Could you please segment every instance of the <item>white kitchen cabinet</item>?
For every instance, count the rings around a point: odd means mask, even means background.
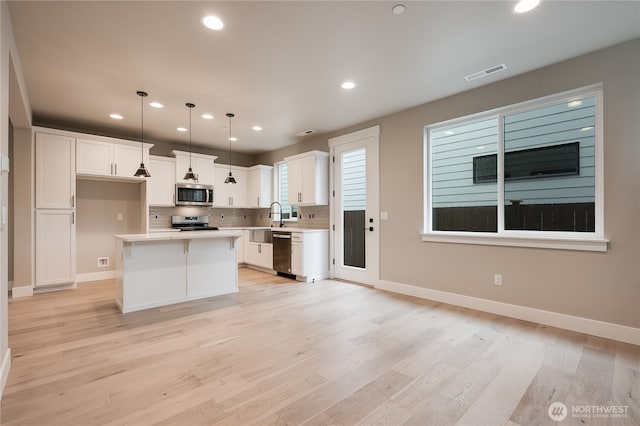
[[[292,232],[291,237],[291,260],[292,274],[296,275],[296,278],[308,282],[328,278],[329,274],[329,239],[328,230],[316,230],[309,232]]]
[[[290,157],[285,158],[288,170],[289,194],[289,205],[324,205],[328,204],[328,161],[329,153],[318,151],[309,152]]]
[[[176,162],[174,158],[155,156],[150,156],[148,167],[151,177],[147,179],[148,204],[152,206],[169,206],[173,207],[175,204],[175,182]]]
[[[189,154],[189,152],[179,151],[172,151],[172,154],[176,157],[175,170],[176,183],[192,183],[192,181],[188,181],[183,179],[189,168],[190,164],[199,184],[214,185],[215,181],[214,174],[214,163],[217,157],[203,154],[195,153]]]
[[[261,267],[269,270],[273,269],[273,249],[272,244],[265,243],[251,242],[249,241],[245,248],[245,263],[252,265]]]
[[[149,150],[152,145],[145,143],[143,148],[139,143],[123,141],[117,143],[115,142],[81,139],[77,139],[76,146],[76,175],[83,176],[118,177],[136,179],[145,179],[133,176],[140,164],[142,159],[148,168],[149,158]]]
[[[36,199],[36,208],[59,209],[75,209],[75,197],[76,183],[74,170],[75,166],[75,139],[71,137],[40,133],[36,133],[36,167],[35,171],[36,179],[35,189]]]
[[[302,233],[292,233],[291,246],[291,274],[298,276],[304,276],[303,257],[303,242]]]
[[[225,181],[229,173],[229,165],[217,164],[214,173],[215,177],[214,190],[214,207],[228,207],[243,208],[247,207],[247,171],[245,167],[231,166],[231,170],[237,183],[235,184],[227,184]]]
[[[36,133],[35,160],[36,165],[35,172],[36,215],[35,232],[35,287],[41,287],[75,283],[76,248],[75,239],[75,197],[76,193],[75,164],[75,139],[71,137],[41,133]]]
[[[248,169],[247,174],[247,206],[251,208],[269,208],[272,201],[273,181],[273,166],[257,165]]]
[[[58,210],[48,209],[37,209],[36,213],[35,246],[35,258],[36,274],[35,287],[38,288],[56,285],[75,283],[76,259],[76,238],[75,211],[63,209]]]

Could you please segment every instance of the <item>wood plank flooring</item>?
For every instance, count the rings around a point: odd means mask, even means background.
[[[372,288],[334,281],[305,284],[247,269],[240,269],[240,293],[122,315],[114,305],[114,282],[106,281],[81,284],[77,290],[9,301],[9,341],[14,359],[2,402],[0,422],[4,425],[299,425],[554,425],[546,412],[551,402],[565,402],[570,414],[560,425],[640,425],[640,347],[466,309],[378,291]],[[571,406],[626,406],[626,416],[613,418],[590,416],[572,417]]]

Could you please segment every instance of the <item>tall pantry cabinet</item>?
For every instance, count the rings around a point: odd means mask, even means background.
[[[76,222],[75,217],[76,195],[75,166],[75,139],[71,137],[41,133],[35,133],[35,226],[35,287],[41,289],[50,285],[75,284],[76,256]]]

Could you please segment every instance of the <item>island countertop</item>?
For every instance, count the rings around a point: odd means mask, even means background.
[[[115,238],[121,240],[126,243],[153,241],[184,240],[204,239],[223,238],[239,238],[243,236],[242,231],[236,230],[219,230],[215,231],[192,231],[170,232],[155,232],[143,234],[127,234],[115,235]]]

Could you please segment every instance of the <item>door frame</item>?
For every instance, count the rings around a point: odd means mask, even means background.
[[[380,207],[379,143],[380,125],[371,127],[329,139],[328,143],[330,150],[330,170],[329,175],[330,197],[330,243],[329,241],[330,255],[329,263],[330,269],[330,278],[335,278],[336,245],[340,242],[336,237],[336,232],[335,227],[336,223],[335,216],[336,212],[335,175],[336,170],[335,159],[335,148],[343,145],[360,141],[364,139],[373,138],[373,145],[372,152],[367,151],[367,158],[371,159],[375,169],[372,177],[367,175],[367,180],[372,179],[375,194],[371,201],[376,211],[376,222],[374,225],[378,231],[368,234],[368,238],[374,238],[376,250],[372,253],[369,253],[370,257],[367,262],[372,273],[372,280],[363,284],[377,285],[379,280],[380,233],[380,219],[379,215]]]

